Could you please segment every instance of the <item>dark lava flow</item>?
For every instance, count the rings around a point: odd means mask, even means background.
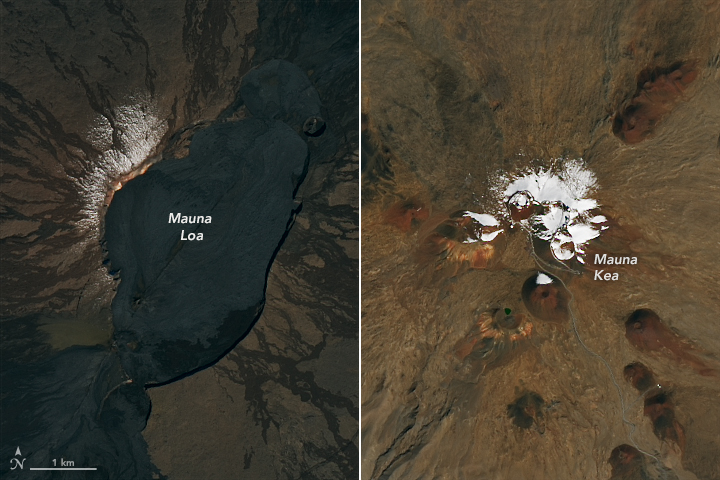
[[[246,335],[263,308],[267,272],[301,205],[293,199],[313,155],[324,156],[336,150],[338,139],[329,133],[336,115],[323,111],[319,95],[303,71],[290,62],[269,59],[276,55],[292,59],[292,46],[282,42],[280,29],[265,32],[266,49],[258,49],[255,59],[266,63],[245,75],[235,102],[207,127],[194,133],[187,158],[167,158],[118,190],[106,216],[105,234],[112,271],[118,271],[121,279],[112,307],[115,331],[111,346],[72,346],[56,353],[41,345],[47,340],[39,337],[32,316],[15,330],[3,329],[2,388],[2,430],[0,476],[4,478],[28,478],[28,472],[11,471],[9,462],[19,445],[28,466],[51,466],[52,459],[71,459],[77,467],[97,467],[98,471],[82,473],[84,479],[135,479],[162,478],[150,460],[142,434],[151,408],[146,386],[171,381],[194,372],[216,361]],[[169,214],[213,216],[211,224],[168,224]],[[33,478],[79,478],[77,472],[34,472]],[[203,241],[180,241],[181,230],[204,234]],[[323,42],[323,31],[292,38],[310,42]],[[4,93],[15,91],[3,83]]]
[[[247,332],[262,308],[268,267],[291,221],[295,192],[306,171],[307,149],[305,143],[290,126],[270,118],[292,116],[303,118],[320,111],[319,98],[302,71],[287,62],[273,61],[245,76],[241,92],[248,108],[257,118],[216,124],[195,134],[187,158],[164,161],[129,183],[117,193],[106,217],[106,237],[112,268],[119,269],[121,280],[113,305],[116,344],[124,366],[132,378],[143,384],[165,382],[215,360]],[[210,224],[169,224],[170,213],[213,217]],[[181,241],[181,231],[205,234],[202,241]]]
[[[113,305],[114,338],[112,351],[96,347],[73,347],[29,369],[14,369],[11,362],[3,362],[3,381],[15,386],[3,400],[3,431],[26,433],[8,440],[23,447],[24,456],[32,455],[33,465],[49,465],[52,458],[71,458],[78,465],[99,467],[95,478],[149,478],[154,472],[141,434],[150,411],[150,401],[143,387],[165,382],[193,372],[219,359],[247,333],[262,310],[267,272],[299,206],[292,200],[307,168],[308,149],[300,134],[303,122],[293,123],[293,118],[305,118],[320,111],[319,98],[304,73],[288,62],[272,61],[247,75],[240,91],[253,96],[252,102],[244,102],[255,117],[237,122],[220,121],[194,134],[188,157],[163,161],[132,181],[116,194],[106,216],[106,237],[112,269],[119,270],[121,281]],[[211,224],[168,224],[170,213],[212,216]],[[183,228],[186,234],[204,232],[203,241],[180,241]],[[4,443],[4,452],[15,448]],[[304,93],[302,101],[296,101],[298,93]],[[288,124],[270,118],[288,119]]]

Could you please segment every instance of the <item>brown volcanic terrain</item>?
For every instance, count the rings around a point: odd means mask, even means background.
[[[720,298],[717,287],[720,270],[720,206],[718,134],[720,130],[720,6],[715,2],[502,2],[469,0],[454,2],[365,1],[362,14],[363,203],[362,218],[362,473],[366,479],[670,479],[719,479],[720,431],[720,382],[716,373],[720,363]],[[593,194],[610,227],[588,245],[587,251],[637,257],[637,265],[562,267],[520,228],[508,229],[503,240],[485,246],[488,263],[474,261],[478,246],[456,243],[461,222],[425,225],[459,211],[496,213],[500,200],[493,188],[501,176],[554,165],[558,158],[579,159],[597,177]],[[443,243],[431,263],[421,257],[429,230]],[[647,369],[648,387],[624,371],[639,363]],[[617,281],[594,280],[595,268],[620,274]],[[536,282],[538,270],[552,274],[551,283]],[[638,323],[633,311],[653,311]]]

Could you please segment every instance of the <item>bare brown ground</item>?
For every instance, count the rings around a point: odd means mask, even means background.
[[[719,232],[718,137],[720,125],[720,10],[715,2],[500,2],[479,0],[438,2],[365,1],[362,16],[362,104],[368,145],[362,192],[362,479],[624,479],[647,478],[720,479],[720,411],[713,407],[720,397],[718,378],[701,374],[683,355],[691,354],[707,366],[720,358]],[[418,262],[423,222],[401,229],[382,221],[393,204],[407,198],[421,198],[431,218],[464,209],[493,214],[499,207],[492,190],[497,175],[550,164],[552,158],[581,158],[597,177],[599,210],[610,219],[610,227],[587,251],[637,256],[639,264],[605,268],[619,274],[618,281],[594,281],[591,264],[578,275],[537,262],[525,232],[511,228],[496,269],[452,269],[452,274],[438,276],[436,265]],[[497,330],[497,343],[483,343],[479,333],[483,312],[505,309],[527,317],[534,328],[526,339],[500,349],[504,330]],[[540,269],[547,269],[567,287],[567,316],[550,321],[551,295],[523,303],[522,284]],[[642,307],[653,310],[663,322],[662,349],[639,348],[625,336],[625,320]],[[670,398],[645,396],[623,378],[624,368],[635,361],[647,365]],[[620,139],[613,131],[616,113],[622,121]]]

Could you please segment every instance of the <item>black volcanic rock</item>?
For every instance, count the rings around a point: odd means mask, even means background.
[[[3,449],[4,457],[10,459],[16,454],[16,447],[21,449],[19,459],[26,458],[23,470],[17,469],[13,472],[1,471],[3,478],[77,478],[78,472],[28,472],[29,467],[53,467],[52,460],[61,458],[74,462],[75,467],[97,467],[97,472],[86,472],[88,478],[98,479],[121,478],[150,478],[154,471],[141,434],[150,411],[149,399],[142,386],[128,380],[120,364],[118,356],[100,347],[71,347],[44,360],[22,365],[9,361],[3,361],[1,372],[3,385],[13,385],[4,391],[2,401],[4,442],[12,441],[13,445]],[[8,468],[9,463],[3,462],[3,469]]]
[[[266,273],[283,236],[290,225],[295,204],[292,199],[306,168],[307,149],[304,141],[282,122],[250,119],[241,121],[216,124],[195,134],[188,158],[167,160],[153,167],[146,174],[131,181],[116,195],[106,217],[106,238],[113,268],[120,269],[121,282],[113,304],[113,312],[117,344],[128,372],[141,383],[166,381],[215,360],[245,334],[259,313],[263,304]],[[212,223],[181,224],[169,222],[171,213],[193,216],[212,217]],[[186,235],[203,233],[203,240],[180,240],[182,231]]]
[[[240,90],[240,94],[248,110],[255,116],[261,118],[282,119],[297,131],[309,117],[320,115],[320,100],[317,92],[307,77],[298,66],[288,62],[279,60],[271,60],[259,68],[253,70],[243,77]]]
[[[341,469],[341,478],[353,478],[357,460],[357,393],[352,370],[336,383],[349,386],[339,394],[331,380],[339,365],[352,369],[357,357],[357,333],[357,262],[344,255],[357,251],[357,209],[345,203],[358,179],[352,168],[357,109],[357,4],[342,2],[214,2],[166,0],[150,4],[136,1],[23,3],[3,2],[0,84],[3,223],[0,233],[2,289],[0,308],[2,425],[0,478],[23,478],[189,478],[185,468],[176,477],[152,466],[144,436],[150,408],[147,386],[198,371],[217,359],[246,333],[264,305],[266,274],[300,207],[294,197],[302,181],[303,214],[315,209],[314,225],[295,243],[325,253],[328,267],[314,278],[317,284],[307,296],[293,285],[284,292],[295,306],[301,297],[319,329],[328,337],[297,361],[297,348],[268,348],[263,357],[244,354],[242,373],[249,387],[247,397],[235,396],[237,411],[282,418],[286,405],[306,428],[294,431],[292,442],[311,453],[306,460],[285,448],[288,438],[253,438],[233,414],[225,421],[231,433],[222,438],[213,424],[212,440],[239,445],[257,439],[268,452],[279,452],[272,465],[292,465],[305,479]],[[193,442],[197,462],[208,468],[236,456],[208,445],[209,438],[182,432],[173,424],[173,442],[154,445],[165,452],[179,453],[182,442]],[[328,422],[308,422],[305,410],[290,402],[274,402],[268,379],[287,384],[304,403],[321,409]],[[210,425],[217,406],[197,410],[197,402],[210,402],[202,393],[172,397],[184,416]],[[179,242],[181,229],[190,234],[189,225],[167,224],[170,212],[191,215],[212,215],[212,222],[191,230],[205,235],[203,241]],[[63,457],[80,466],[98,466],[96,473],[27,472],[28,466],[47,466]],[[323,118],[323,134],[314,138],[302,130],[309,118]],[[24,472],[9,472],[18,445],[27,459]],[[123,183],[105,217],[104,196],[119,180]],[[129,183],[141,161],[152,162],[163,160]],[[322,227],[327,223],[348,233],[337,240]],[[286,253],[288,266],[298,262],[297,249]],[[194,478],[213,477],[207,468]],[[259,446],[252,466],[261,464]],[[337,336],[355,341],[338,343]]]
[[[2,399],[4,432],[13,432],[12,447],[4,441],[3,453],[10,457],[18,443],[35,466],[46,466],[61,453],[81,466],[98,466],[97,478],[150,478],[153,471],[142,435],[150,410],[150,400],[144,388],[148,383],[163,383],[216,361],[248,332],[264,306],[266,278],[269,268],[292,223],[299,204],[293,199],[307,171],[308,149],[304,139],[286,124],[275,120],[251,118],[239,121],[218,122],[193,134],[188,157],[160,162],[116,192],[106,217],[105,230],[112,271],[119,271],[120,283],[112,305],[114,326],[113,349],[101,347],[75,347],[23,365],[5,359],[2,366],[2,384],[14,386]],[[170,213],[213,218],[211,223],[170,223]],[[203,234],[203,240],[181,240],[181,232]],[[305,75],[295,68],[293,75]]]
[[[302,209],[276,257],[268,278],[267,301],[261,317],[246,337],[227,356],[209,368],[170,384],[148,390],[154,407],[144,434],[154,464],[169,478],[335,479],[358,478],[359,409],[357,384],[358,324],[358,158],[358,97],[357,2],[261,2],[253,65],[266,72],[269,81],[282,76],[270,70],[275,58],[287,60],[298,68],[279,65],[275,72],[300,71],[307,76],[322,101],[321,116],[326,125],[320,136],[312,137],[300,129],[308,119],[298,115],[292,120],[279,109],[252,107],[247,87],[249,74],[244,76],[237,105],[245,105],[239,112],[267,118],[275,113],[308,142],[309,172],[298,192],[298,198],[302,198]],[[263,98],[281,98],[281,92]]]
[[[57,311],[74,309],[86,282],[97,283],[103,274],[97,268],[102,254],[98,242],[82,242],[97,232],[97,223],[87,218],[87,210],[101,207],[102,198],[89,198],[78,183],[101,195],[106,183],[133,169],[106,159],[126,157],[135,166],[152,152],[137,149],[143,145],[162,151],[179,128],[215,119],[235,98],[243,76],[251,69],[253,33],[257,28],[258,5],[253,2],[214,2],[175,0],[144,2],[134,0],[25,2],[3,1],[0,26],[0,110],[2,170],[0,176],[3,214],[8,216],[0,235],[3,294],[0,316],[23,316],[47,308]]]

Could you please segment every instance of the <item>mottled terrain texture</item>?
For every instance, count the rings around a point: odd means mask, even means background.
[[[720,143],[720,5],[711,1],[535,2],[474,0],[417,2],[369,0],[362,5],[362,396],[362,480],[419,479],[720,479],[720,411],[715,406],[720,398],[720,298],[716,284],[720,273]],[[599,266],[620,275],[617,281],[594,280],[594,265],[578,265],[574,272],[548,260],[549,251],[519,228],[508,229],[502,241],[483,250],[473,244],[453,246],[446,240],[459,232],[462,211],[494,213],[506,208],[493,188],[502,176],[561,163],[563,158],[580,159],[598,180],[592,196],[611,223],[587,250],[637,258],[637,265]]]
[[[2,164],[0,245],[2,249],[2,422],[1,457],[9,461],[20,445],[26,472],[9,471],[10,461],[0,463],[2,478],[76,478],[78,473],[27,473],[29,466],[50,466],[53,458],[99,468],[85,478],[352,478],[358,475],[357,300],[358,256],[357,5],[326,2],[319,6],[282,2],[109,2],[101,3],[2,3]],[[168,224],[169,213],[212,216],[212,224]],[[182,230],[205,235],[202,241],[179,241]]]

